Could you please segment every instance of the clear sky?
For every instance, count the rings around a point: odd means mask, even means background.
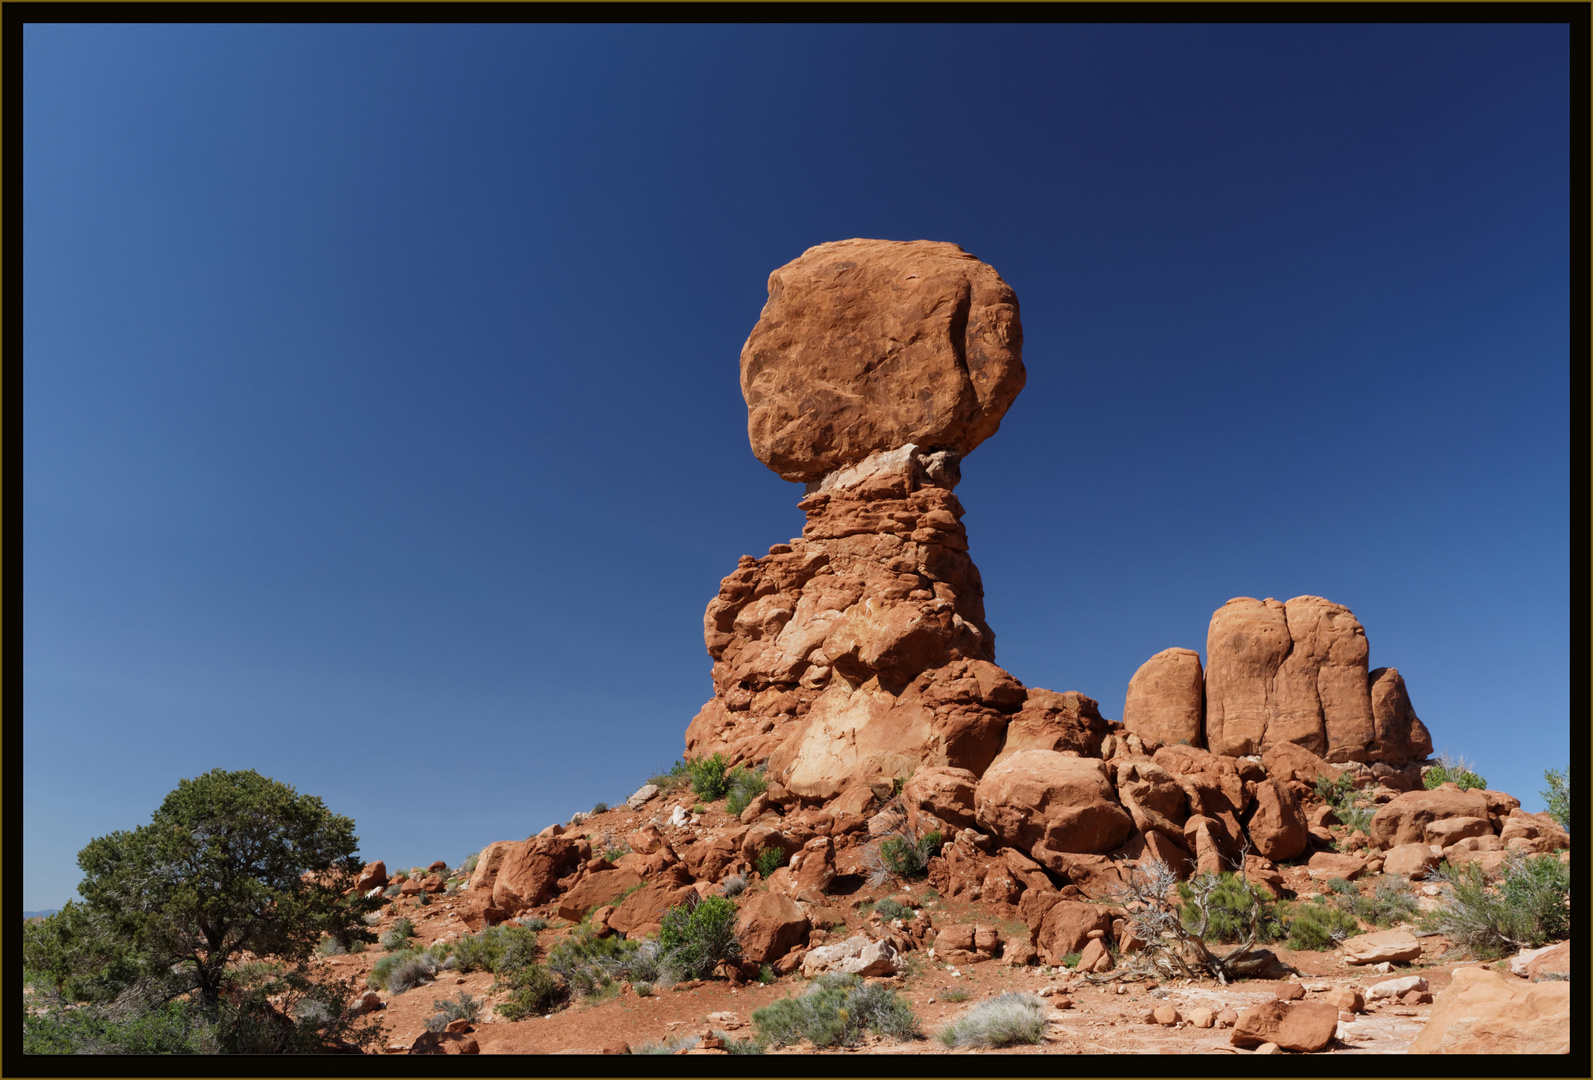
[[[465,855],[626,795],[682,753],[684,727],[711,692],[701,615],[738,558],[800,534],[800,492],[751,456],[737,363],[773,270],[819,242],[852,237],[951,240],[997,268],[1020,297],[1028,383],[995,436],[965,461],[960,495],[1001,663],[1027,685],[1086,692],[1116,719],[1135,668],[1169,645],[1204,649],[1209,615],[1231,597],[1321,595],[1351,608],[1367,629],[1373,666],[1398,666],[1438,748],[1468,756],[1492,784],[1541,809],[1542,770],[1569,762],[1570,31],[1560,26],[234,27],[29,26],[23,35],[22,650],[24,908],[56,907],[74,893],[77,852],[94,836],[141,825],[178,781],[216,767],[260,770],[355,818],[364,856],[406,866]]]

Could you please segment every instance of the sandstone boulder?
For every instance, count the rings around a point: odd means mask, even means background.
[[[1089,940],[1091,931],[1111,932],[1113,909],[1106,905],[1059,899],[1044,909],[1038,926],[1034,931],[1034,943],[1045,964],[1058,965],[1070,954],[1081,952]]]
[[[1430,734],[1411,706],[1404,682],[1396,668],[1379,668],[1368,673],[1368,677],[1374,732],[1374,740],[1367,760],[1397,765],[1424,760],[1432,754],[1433,746]]]
[[[768,301],[741,354],[741,387],[748,406],[748,434],[757,457],[786,480],[813,481],[876,452],[914,443],[965,455],[996,431],[1003,414],[1025,383],[1016,295],[994,270],[952,243],[853,239],[820,244],[769,275]]]
[[[1123,711],[1123,723],[1126,730],[1138,736],[1145,745],[1185,744],[1198,747],[1203,745],[1204,684],[1199,655],[1196,651],[1183,648],[1168,648],[1154,655],[1135,672],[1129,683]]]
[[[958,829],[975,825],[975,789],[978,779],[970,770],[932,766],[918,769],[906,782],[901,793],[902,804],[907,808],[909,825],[921,833],[929,830],[918,828],[917,815],[924,814]]]
[[[385,864],[381,859],[366,864],[363,868],[356,881],[355,888],[358,892],[364,893],[374,888],[385,888],[388,880]]]
[[[1418,880],[1426,877],[1427,872],[1438,865],[1441,860],[1439,855],[1433,851],[1430,845],[1423,843],[1414,843],[1395,846],[1384,853],[1383,873],[1400,876],[1410,880]]]
[[[1365,1000],[1369,1001],[1398,999],[1411,992],[1425,992],[1429,990],[1429,984],[1425,977],[1412,975],[1381,981],[1370,986],[1365,993]]]
[[[1257,852],[1264,857],[1276,861],[1292,859],[1301,854],[1307,846],[1308,826],[1299,804],[1292,790],[1279,781],[1269,779],[1256,785],[1254,792],[1256,807],[1249,823],[1249,834]]]
[[[513,842],[498,841],[489,844],[479,853],[476,866],[470,878],[469,889],[473,896],[480,897],[491,893],[504,857]]]
[[[631,869],[611,869],[588,874],[560,898],[557,913],[561,918],[578,923],[591,911],[609,903],[616,898],[643,883],[643,878]]]
[[[976,817],[980,825],[1007,844],[1027,852],[1042,864],[1047,864],[1047,853],[1102,853],[1121,845],[1133,827],[1132,820],[1116,799],[1103,762],[1045,750],[1025,750],[1012,755],[986,772],[976,788]]]
[[[1294,742],[1331,762],[1366,761],[1375,736],[1368,679],[1366,638],[1363,628],[1348,609],[1319,597],[1303,596],[1284,602],[1237,597],[1213,614],[1208,634],[1206,684],[1206,745],[1215,752],[1232,756],[1262,752],[1275,743]]]
[[[855,936],[842,942],[810,949],[802,961],[801,968],[805,977],[812,978],[825,972],[835,972],[870,977],[887,977],[895,975],[906,967],[906,962],[896,947],[888,940],[872,941],[862,936]]]
[[[1240,1013],[1230,1040],[1237,1047],[1256,1047],[1269,1042],[1287,1051],[1313,1053],[1326,1049],[1334,1039],[1338,1024],[1338,1010],[1326,1002],[1271,1000]]]
[[[1262,763],[1269,776],[1282,781],[1297,783],[1307,789],[1313,789],[1320,778],[1335,779],[1343,769],[1329,764],[1320,757],[1306,748],[1295,743],[1281,742],[1269,745],[1262,755]]]
[[[544,903],[553,897],[558,880],[578,867],[583,860],[579,844],[573,840],[562,837],[539,837],[527,841],[506,843],[492,888],[492,905],[501,912],[512,914]]]
[[[1421,953],[1421,943],[1409,931],[1396,929],[1349,937],[1343,942],[1342,951],[1345,960],[1352,965],[1363,965],[1383,963],[1406,963],[1420,959]]]
[[[1398,796],[1381,807],[1370,822],[1370,839],[1375,846],[1385,850],[1399,845],[1425,842],[1426,828],[1436,821],[1459,817],[1488,818],[1487,800],[1474,791],[1463,791],[1447,786],[1435,789],[1408,792]]]
[[[1570,841],[1568,832],[1546,813],[1530,814],[1517,808],[1510,811],[1504,820],[1499,835],[1507,847],[1516,848],[1532,853],[1544,853],[1569,849]]]
[[[1410,1047],[1410,1053],[1455,1054],[1569,1054],[1572,1034],[1570,982],[1529,983],[1482,967],[1463,967],[1454,971],[1450,985],[1436,995],[1427,1023]]]
[[[1150,759],[1142,757],[1120,757],[1111,762],[1115,769],[1117,794],[1121,803],[1129,813],[1137,830],[1142,833],[1157,832],[1181,845],[1183,834],[1183,824],[1188,816],[1188,800],[1183,787],[1163,768]]]
[[[1453,817],[1433,821],[1427,824],[1424,830],[1423,839],[1427,844],[1443,848],[1467,839],[1493,836],[1494,832],[1487,818],[1471,817]]]
[[[764,892],[743,907],[738,920],[738,933],[744,960],[758,964],[774,962],[805,942],[809,931],[810,922],[800,907],[792,898]]]
[[[1100,713],[1097,701],[1075,691],[1059,693],[1031,687],[1020,710],[1010,717],[1006,729],[1006,738],[1000,754],[995,760],[999,762],[1022,750],[1071,751],[1084,757],[1100,757],[1102,740],[1110,727]]]

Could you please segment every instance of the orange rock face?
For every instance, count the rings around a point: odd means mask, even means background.
[[[1204,681],[1198,652],[1183,648],[1170,648],[1155,654],[1141,666],[1130,680],[1123,711],[1123,722],[1126,729],[1147,744],[1171,745],[1181,743],[1198,747],[1203,746]]]
[[[1304,596],[1285,602],[1236,598],[1214,613],[1208,630],[1206,685],[1206,744],[1215,752],[1227,755],[1259,754],[1275,743],[1294,742],[1331,762],[1366,761],[1374,745],[1375,731],[1367,667],[1368,646],[1363,628],[1348,609],[1318,597]]]
[[[851,781],[903,777],[920,764],[983,771],[1002,749],[1010,716],[1023,708],[1030,692],[994,663],[994,635],[984,621],[982,582],[971,559],[945,460],[910,448],[876,456],[831,478],[799,504],[808,514],[803,536],[759,559],[744,557],[707,608],[704,625],[716,694],[687,728],[687,753],[694,757],[721,751],[732,761],[770,760],[769,776],[803,799],[832,799]]]
[[[818,245],[769,275],[767,302],[741,353],[741,388],[748,407],[748,433],[755,455],[786,480],[813,481],[870,455],[908,444],[965,455],[996,431],[1003,414],[1026,382],[1021,357],[1022,333],[1016,296],[995,270],[952,243],[854,239]]]

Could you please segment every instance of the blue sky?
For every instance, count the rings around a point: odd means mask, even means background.
[[[816,243],[851,237],[951,240],[998,268],[1020,299],[1028,383],[995,436],[965,461],[960,495],[1001,663],[1028,685],[1086,692],[1119,718],[1128,678],[1160,648],[1204,648],[1209,615],[1231,597],[1321,595],[1351,608],[1367,629],[1373,666],[1398,666],[1434,739],[1537,810],[1543,770],[1569,763],[1569,33],[1565,26],[454,27],[28,26],[23,34],[22,629],[25,908],[57,907],[77,886],[76,852],[95,836],[141,824],[179,780],[215,767],[259,769],[355,818],[365,856],[404,866],[464,855],[626,795],[682,753],[684,727],[711,692],[701,614],[738,558],[800,534],[800,490],[752,458],[738,382],[738,353],[763,304],[768,273]]]

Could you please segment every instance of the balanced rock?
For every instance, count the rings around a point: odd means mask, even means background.
[[[1203,746],[1204,685],[1199,654],[1187,648],[1168,648],[1154,655],[1135,672],[1129,683],[1123,711],[1123,724],[1127,731],[1137,735],[1147,746],[1180,744]]]
[[[878,452],[911,444],[964,456],[992,434],[1026,380],[1021,358],[1022,334],[1016,295],[995,270],[949,242],[852,239],[818,245],[769,275],[768,300],[741,353],[741,388],[748,407],[748,434],[756,457],[788,481],[814,481]]]

